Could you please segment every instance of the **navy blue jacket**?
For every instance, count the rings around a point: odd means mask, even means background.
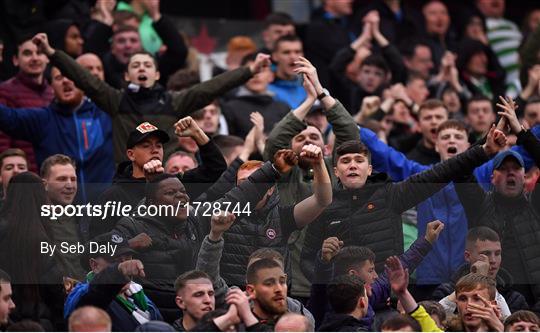
[[[40,108],[19,108],[15,109],[0,105],[0,129],[13,138],[30,141],[35,149],[36,160],[39,166],[48,157],[54,154],[63,154],[74,158],[77,165],[77,173],[80,193],[84,202],[93,190],[89,188],[89,183],[93,183],[97,186],[111,183],[114,173],[114,164],[112,142],[112,123],[110,117],[90,100],[85,98],[82,104],[74,109],[55,102],[46,107]],[[95,191],[100,191],[96,187]]]

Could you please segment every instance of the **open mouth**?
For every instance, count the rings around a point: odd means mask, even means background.
[[[435,135],[436,133],[437,135],[437,129],[436,128],[432,128],[431,130],[430,128],[430,133]]]
[[[145,82],[149,79],[148,78],[145,74],[142,74],[138,75],[137,79],[141,82]]]
[[[457,152],[457,148],[452,146],[450,147],[448,147],[447,152],[447,153],[452,154],[456,154]]]
[[[516,187],[517,184],[515,180],[511,179],[509,180],[507,180],[506,185],[509,187]]]
[[[359,177],[359,174],[355,173],[351,173],[346,176],[350,178]]]

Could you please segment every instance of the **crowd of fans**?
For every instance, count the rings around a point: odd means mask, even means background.
[[[101,0],[65,2],[80,11],[32,12],[54,18],[23,31],[16,21],[6,23],[3,63],[11,62],[18,72],[0,85],[0,331],[540,331],[540,177],[540,8],[529,12],[520,26],[505,18],[505,0],[474,0],[452,18],[444,1],[428,0],[418,9],[401,0],[375,0],[353,12],[353,0],[324,0],[301,31],[288,13],[273,12],[265,19],[260,46],[248,36],[235,36],[228,41],[225,68],[214,66],[212,79],[200,83],[196,51],[161,8],[159,0]],[[178,207],[170,213],[146,214],[139,207]],[[110,208],[109,214],[94,214],[90,207]],[[46,209],[61,209],[65,214],[51,218]]]

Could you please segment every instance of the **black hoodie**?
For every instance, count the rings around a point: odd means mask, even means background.
[[[182,181],[191,200],[195,200],[211,186],[214,182],[218,180],[222,173],[226,170],[227,166],[219,149],[212,140],[206,144],[199,147],[200,158],[202,162],[197,168],[178,174],[178,178]],[[113,180],[113,185],[102,193],[96,203],[103,206],[109,201],[114,202],[120,202],[124,205],[130,205],[134,209],[145,196],[146,178],[133,178],[133,167],[131,161],[126,161],[119,164]],[[108,232],[114,227],[120,218],[117,216],[108,216],[103,220],[99,217],[95,217],[90,225],[90,237],[92,238],[100,234]]]
[[[361,321],[350,315],[346,314],[328,313],[325,317],[323,322],[317,331],[326,332],[366,332],[370,330],[363,325],[362,321]]]

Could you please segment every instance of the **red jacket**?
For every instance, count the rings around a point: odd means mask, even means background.
[[[48,106],[55,96],[52,88],[45,79],[40,86],[34,82],[27,76],[20,71],[16,76],[0,84],[0,103],[9,107],[16,108],[22,108],[43,107]],[[10,148],[21,148],[27,155],[29,170],[36,172],[38,171],[32,144],[26,141],[12,139],[1,131],[0,134],[0,152]]]

